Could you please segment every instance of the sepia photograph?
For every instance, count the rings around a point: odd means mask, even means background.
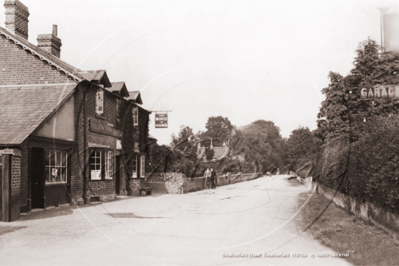
[[[399,265],[399,0],[103,0],[0,0],[0,265],[74,265],[157,265],[161,266],[262,265]]]

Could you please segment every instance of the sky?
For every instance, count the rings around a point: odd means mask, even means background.
[[[150,118],[150,134],[158,139],[158,144],[169,144],[172,132],[177,135],[182,125],[192,127],[194,132],[203,131],[210,116],[226,116],[234,126],[240,127],[261,119],[274,122],[278,126],[283,137],[288,137],[292,131],[300,126],[315,130],[318,111],[324,98],[320,91],[329,84],[328,75],[331,70],[346,76],[352,67],[356,49],[359,43],[369,37],[380,43],[380,24],[379,7],[398,6],[398,1],[304,0],[275,1],[261,0],[110,0],[19,0],[29,8],[29,41],[36,45],[37,35],[51,33],[53,23],[58,25],[58,37],[62,39],[61,59],[83,70],[105,69],[111,82],[125,81],[129,91],[140,90],[144,109],[152,111]],[[168,128],[156,129],[154,125],[154,113],[168,111],[169,121]],[[0,25],[4,27],[4,7],[0,5]]]

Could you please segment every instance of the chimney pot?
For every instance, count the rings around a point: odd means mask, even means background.
[[[53,25],[52,34],[55,36],[59,35],[57,33],[57,25]]]
[[[28,18],[30,14],[27,7],[18,0],[5,0],[4,3],[6,18],[5,22],[7,30],[13,34],[20,36],[28,40],[28,22],[29,22]]]
[[[53,25],[52,34],[39,34],[37,38],[38,44],[37,46],[46,52],[50,54],[59,58],[60,58],[60,53],[61,49],[59,48],[62,46],[61,39],[57,37],[57,25]]]

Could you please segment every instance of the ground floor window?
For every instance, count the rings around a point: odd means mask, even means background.
[[[132,174],[132,178],[137,178],[137,157],[138,156],[134,155],[133,160],[133,165]]]
[[[102,155],[101,151],[97,150],[92,152],[90,160],[91,178],[91,180],[101,180],[101,159]]]
[[[108,180],[113,179],[114,171],[114,155],[113,151],[105,150],[94,150],[91,152],[90,161],[90,179],[93,180],[101,180],[105,179]]]
[[[68,168],[67,165],[68,157],[68,153],[65,151],[46,150],[46,164],[45,168],[46,172],[46,183],[66,183],[67,181]]]
[[[140,169],[140,177],[143,178],[145,177],[145,155],[143,155],[141,156]]]
[[[114,170],[114,159],[113,152],[111,151],[106,151],[105,154],[105,179],[111,179],[113,178]]]

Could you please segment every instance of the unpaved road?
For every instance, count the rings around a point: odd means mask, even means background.
[[[76,208],[65,211],[67,215],[55,217],[6,223],[0,223],[0,265],[351,265],[355,262],[361,262],[362,255],[357,251],[356,240],[343,245],[331,242],[332,234],[319,236],[321,226],[317,227],[321,219],[315,220],[327,204],[317,195],[310,193],[309,189],[294,180],[288,180],[283,176],[272,176],[204,191],[180,195],[158,195],[131,198],[82,208]],[[334,207],[331,214],[329,208],[326,214],[336,217],[340,215],[352,216],[344,211]],[[331,255],[347,254],[348,249],[355,252],[349,255],[355,259],[332,258]],[[361,244],[376,248],[380,243],[365,243],[360,238]],[[398,246],[389,242],[395,250],[399,250]],[[323,221],[325,227],[329,228],[328,221]],[[342,233],[342,228],[335,232]],[[385,239],[389,236],[381,235]]]

